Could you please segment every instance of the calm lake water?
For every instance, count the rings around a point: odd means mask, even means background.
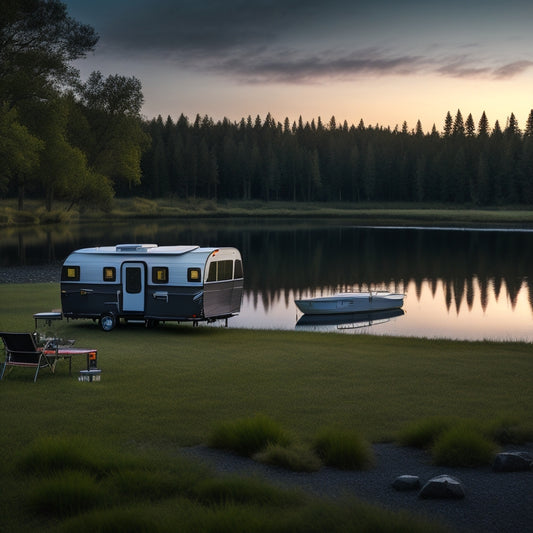
[[[259,220],[228,220],[179,222],[159,220],[107,225],[75,225],[67,227],[25,230],[4,230],[0,239],[0,267],[58,264],[73,250],[84,247],[122,243],[193,244],[204,246],[236,246],[243,255],[245,271],[245,294],[240,315],[229,320],[230,327],[330,331],[346,334],[369,333],[386,335],[533,341],[533,230],[468,230],[358,227],[343,221],[311,221],[293,220],[270,222]],[[369,290],[385,289],[406,294],[403,315],[370,323],[370,317],[362,315],[343,318],[342,323],[302,325],[293,299],[331,294],[339,290]]]

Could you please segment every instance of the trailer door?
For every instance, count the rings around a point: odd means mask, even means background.
[[[144,312],[145,294],[145,267],[144,263],[128,262],[122,264],[122,289],[123,293],[122,306],[122,311],[127,312]]]

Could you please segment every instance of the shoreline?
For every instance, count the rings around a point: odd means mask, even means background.
[[[0,284],[48,283],[60,283],[61,263],[52,263],[54,264],[42,265],[8,266],[0,267]]]
[[[0,227],[11,229],[52,226],[56,224],[75,224],[117,223],[135,219],[150,220],[173,219],[177,221],[219,219],[297,220],[310,220],[314,219],[352,221],[365,226],[395,226],[404,227],[413,226],[428,227],[437,225],[445,228],[464,227],[470,229],[477,226],[485,228],[490,227],[506,229],[533,229],[533,209],[528,206],[490,206],[483,208],[436,204],[388,203],[310,202],[298,202],[223,200],[192,199],[188,200],[133,198],[115,200],[112,210],[108,212],[87,212],[81,213],[76,210],[67,211],[67,207],[58,201],[53,211],[45,212],[41,201],[33,199],[27,200],[24,211],[18,211],[13,200],[0,201]]]
[[[55,284],[60,285],[62,262],[58,262],[46,265],[0,266],[0,286],[5,285],[44,284]],[[531,345],[531,341],[527,339],[499,338],[492,338],[488,337],[478,338],[458,338],[451,336],[427,337],[429,336],[406,336],[400,335],[369,332],[367,335],[379,337],[397,337],[402,339],[427,340],[439,340],[456,342],[461,343],[470,343],[487,342],[495,344],[507,343],[516,344],[514,343]],[[247,331],[245,330],[258,331],[266,331],[270,328],[259,328],[248,326],[237,327],[232,329]],[[281,331],[298,333],[302,333],[291,329],[277,328],[273,328],[274,331]],[[314,333],[325,334],[319,331]]]

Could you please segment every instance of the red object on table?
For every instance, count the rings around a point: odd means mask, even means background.
[[[69,374],[71,374],[71,365],[73,356],[86,356],[87,366],[87,370],[91,370],[91,367],[96,367],[97,355],[97,350],[84,348],[63,347],[59,347],[56,349],[44,349],[44,353],[47,358],[55,358],[54,367],[55,369],[55,362],[59,359],[69,359]]]

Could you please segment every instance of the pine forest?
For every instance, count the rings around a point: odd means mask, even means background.
[[[465,120],[459,109],[454,116],[447,112],[442,133],[433,126],[431,133],[424,133],[420,122],[410,131],[405,122],[400,130],[366,125],[361,120],[357,126],[337,123],[334,116],[326,125],[320,120],[277,123],[269,114],[265,119],[248,117],[236,123],[225,119],[215,123],[210,117],[197,115],[193,123],[182,114],[175,123],[170,116],[165,121],[160,117],[145,124],[152,143],[142,158],[142,194],[152,198],[164,197],[259,200],[320,201],[438,202],[467,205],[533,204],[533,109],[522,133],[513,113],[503,129],[497,120],[491,128],[484,112],[476,125],[470,113]]]

